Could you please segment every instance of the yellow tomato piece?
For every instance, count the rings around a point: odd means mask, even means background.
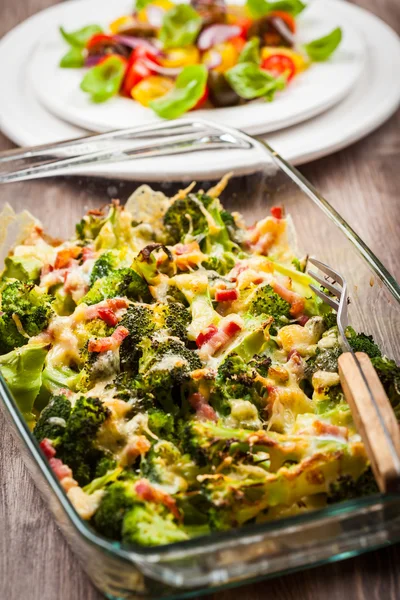
[[[118,34],[121,28],[124,28],[135,22],[134,17],[131,15],[127,15],[119,18],[112,22],[109,27],[112,34]]]
[[[160,7],[166,11],[170,10],[174,5],[174,3],[169,0],[152,0],[151,5]],[[139,21],[144,22],[148,22],[147,13],[147,7],[146,7],[139,11],[137,16]]]
[[[296,73],[303,71],[309,67],[310,61],[305,57],[303,55],[285,47],[272,47],[266,46],[261,49],[261,56],[262,60],[264,60],[272,55],[281,54],[289,57],[293,62],[296,68]]]
[[[225,43],[218,44],[213,47],[204,54],[202,58],[202,62],[206,65],[212,65],[214,62],[214,56],[215,52],[219,54],[222,60],[221,64],[214,68],[213,70],[220,73],[224,73],[225,72],[237,64],[239,53],[238,49],[233,43],[229,42],[223,42]]]
[[[164,95],[175,85],[172,80],[166,77],[158,76],[149,76],[141,81],[135,86],[133,88],[131,92],[132,98],[142,105],[147,107],[151,101]]]
[[[162,66],[171,68],[182,67],[199,63],[200,57],[199,50],[194,46],[189,46],[185,48],[175,48],[171,49],[166,52],[166,56],[159,60]]]

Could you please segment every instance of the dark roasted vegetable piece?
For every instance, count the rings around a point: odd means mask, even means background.
[[[51,297],[45,293],[32,282],[23,283],[19,281],[15,281],[6,285],[2,290],[1,308],[4,313],[11,318],[16,315],[20,321],[23,329],[29,336],[33,336],[37,335],[46,328],[53,313],[51,306]]]
[[[69,418],[71,413],[72,407],[70,400],[63,394],[52,396],[47,406],[42,411],[34,429],[33,434],[39,442],[46,438],[51,440],[55,440],[63,435]]]
[[[232,88],[223,73],[219,73],[211,70],[209,74],[208,81],[210,99],[214,106],[219,107],[224,107],[235,106],[241,103],[241,98]]]
[[[327,499],[328,504],[331,504],[365,496],[367,496],[380,493],[371,469],[369,468],[355,481],[350,475],[342,476],[333,484],[331,484]]]
[[[381,357],[382,354],[379,348],[375,343],[372,336],[362,333],[357,334],[352,327],[347,327],[346,332],[346,336],[348,341],[354,352],[363,352],[367,354],[371,359],[377,357]]]
[[[147,302],[151,300],[151,297],[148,286],[144,279],[132,269],[127,268],[117,269],[105,277],[96,280],[89,291],[80,301],[89,305],[96,304],[105,299],[121,296],[140,301]]]

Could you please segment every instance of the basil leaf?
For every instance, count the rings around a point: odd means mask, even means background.
[[[60,32],[65,41],[71,46],[79,48],[83,48],[91,37],[97,33],[102,33],[103,31],[99,25],[93,24],[80,29],[73,32],[66,32],[64,28],[60,27]]]
[[[239,63],[225,73],[225,76],[231,86],[238,95],[243,98],[249,100],[256,98],[263,97],[270,101],[272,100],[276,91],[285,88],[285,82],[283,78],[275,78],[266,71],[262,69],[256,64],[248,62]]]
[[[60,61],[59,66],[63,68],[81,68],[84,64],[84,57],[81,49],[76,47],[71,47],[69,51],[62,57]]]
[[[162,97],[152,101],[149,105],[160,117],[167,119],[175,119],[195,106],[205,93],[208,71],[204,65],[191,65],[185,67],[177,77],[174,88]]]
[[[91,68],[85,75],[80,86],[82,90],[90,94],[93,102],[103,102],[107,100],[118,93],[124,77],[126,69],[125,63],[118,56],[111,56],[102,63]]]
[[[278,0],[274,2],[270,2],[267,0],[246,0],[246,6],[250,14],[254,18],[260,18],[273,11],[283,11],[288,13],[295,17],[303,11],[307,6],[300,0]]]
[[[329,34],[323,37],[304,45],[304,48],[308,55],[311,60],[316,61],[324,61],[328,59],[336,49],[339,45],[342,39],[342,31],[340,27],[338,27]]]
[[[147,5],[152,3],[153,0],[136,0],[135,7],[134,7],[136,12],[138,12],[144,9]]]
[[[238,63],[242,63],[246,62],[253,63],[259,65],[261,61],[260,50],[260,42],[259,38],[255,37],[246,43],[241,52],[238,59]]]
[[[159,38],[163,44],[164,48],[179,47],[187,46],[193,44],[196,39],[202,24],[202,20],[198,13],[189,5],[178,4],[167,12],[164,17],[162,26],[159,34]]]

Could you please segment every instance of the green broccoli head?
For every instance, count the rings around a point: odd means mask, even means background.
[[[130,333],[123,341],[120,348],[120,355],[121,369],[124,371],[128,370],[134,373],[138,372],[138,362],[141,355],[140,343],[143,339],[151,337],[155,330],[156,324],[152,309],[144,305],[137,303],[130,306],[121,321],[120,325],[124,326]]]
[[[151,297],[147,283],[133,269],[127,268],[117,269],[108,275],[96,280],[89,291],[80,301],[80,303],[85,303],[89,305],[96,304],[105,299],[121,296],[134,300],[145,302],[151,301]]]
[[[90,285],[92,286],[97,280],[107,276],[111,274],[118,266],[118,259],[116,255],[113,251],[107,251],[102,254],[95,262],[92,269],[90,279]]]
[[[57,456],[72,469],[74,477],[80,485],[86,485],[93,479],[98,461],[104,455],[96,448],[95,439],[98,431],[109,415],[109,411],[98,398],[81,396],[76,401],[67,418],[67,405],[64,399],[58,395],[56,402],[43,411],[39,419],[38,425],[34,432],[39,438],[45,433],[45,437],[51,439],[56,450]],[[56,437],[51,437],[51,431]],[[63,415],[59,417],[59,413]]]
[[[116,468],[117,464],[116,460],[112,456],[108,454],[104,454],[99,460],[96,465],[95,473],[94,474],[95,478],[99,478],[105,476],[108,472],[112,471]]]
[[[326,330],[330,329],[333,327],[337,326],[337,313],[333,311],[328,313],[323,316],[323,321],[325,329]]]
[[[336,482],[330,485],[329,492],[327,498],[328,504],[331,504],[365,496],[367,496],[380,493],[373,474],[371,468],[368,468],[356,481],[349,475],[340,476]]]
[[[346,332],[346,337],[350,345],[355,352],[363,352],[367,354],[371,359],[377,357],[381,357],[382,354],[379,348],[375,343],[372,336],[363,333],[357,334],[352,327],[347,327]]]
[[[331,372],[338,372],[338,359],[342,352],[339,344],[337,343],[331,348],[322,349],[318,347],[315,356],[308,359],[305,371],[306,377],[311,380],[314,373],[320,370]]]
[[[88,241],[95,240],[99,233],[101,229],[107,220],[108,216],[104,214],[102,210],[92,211],[83,217],[81,221],[76,224],[76,232],[77,238],[83,241]]]
[[[187,540],[189,536],[179,526],[165,508],[160,505],[152,503],[146,503],[146,505],[137,505],[127,512],[123,520],[122,533],[122,538],[125,543],[134,543],[147,546],[157,546]]]
[[[290,304],[279,296],[270,285],[266,284],[258,288],[252,296],[248,309],[249,314],[256,316],[261,315],[272,316],[278,324],[282,317],[289,319],[290,317]]]
[[[384,357],[373,357],[371,360],[374,367],[385,390],[395,412],[397,419],[400,420],[400,368],[394,361]]]
[[[155,408],[151,408],[148,413],[148,426],[152,433],[153,433],[158,437],[162,439],[169,440],[173,440],[175,436],[175,424],[174,420],[173,415],[162,410]]]
[[[158,307],[158,314],[159,326],[168,330],[169,334],[179,338],[184,342],[188,342],[187,335],[187,329],[191,322],[191,313],[184,305],[179,302],[170,302],[167,304],[163,304]]]
[[[203,236],[207,233],[208,229],[207,219],[203,211],[210,204],[209,200],[212,200],[207,196],[203,195],[199,197],[193,194],[191,194],[186,197],[175,200],[165,213],[164,218],[164,226],[166,231],[167,243],[173,245],[184,241],[186,236],[189,232],[194,237],[199,236]]]
[[[32,257],[26,257],[10,256],[5,259],[5,269],[2,276],[3,279],[16,279],[21,282],[29,282],[27,281],[37,282],[39,279],[42,266],[42,262],[38,258]]]
[[[117,481],[108,487],[93,518],[93,523],[95,528],[98,532],[106,537],[116,540],[121,540],[122,536],[122,526],[124,517],[128,510],[134,506],[135,498],[134,488],[131,481]]]
[[[54,441],[61,437],[64,433],[71,413],[72,407],[70,400],[64,394],[59,394],[51,397],[49,403],[42,411],[32,433],[39,442],[46,438]]]
[[[17,326],[12,317],[6,314],[0,315],[0,354],[4,354],[9,352],[16,348],[20,347],[26,344],[27,340],[18,330]]]
[[[9,317],[16,315],[19,319],[24,330],[29,336],[36,336],[48,326],[49,321],[53,315],[53,311],[51,307],[51,296],[45,293],[32,282],[25,283],[19,281],[15,281],[6,285],[2,290],[1,305],[2,311]]]

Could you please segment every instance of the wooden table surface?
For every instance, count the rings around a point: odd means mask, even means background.
[[[103,597],[93,587],[56,527],[50,514],[39,495],[0,416],[0,600],[99,600]],[[400,204],[399,200],[400,178],[400,112],[372,135],[341,152],[302,167],[301,171],[328,199],[363,238],[396,278],[400,279]],[[213,600],[261,600],[267,596],[276,600],[337,600],[396,600],[400,598],[400,546],[395,546],[367,554],[361,557],[213,595]],[[0,36],[29,16],[55,2],[51,0],[0,0]],[[357,4],[375,13],[400,32],[400,0],[357,0]],[[0,134],[0,150],[12,148],[13,144]]]

